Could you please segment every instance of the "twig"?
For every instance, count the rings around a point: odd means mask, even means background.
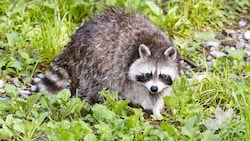
[[[205,55],[207,56],[205,57],[210,56],[215,59],[216,57],[209,52],[210,51],[205,50]],[[204,50],[198,49],[197,50],[198,52],[203,53],[204,53]]]
[[[193,68],[199,67],[198,66],[198,65],[192,61],[187,58],[183,56],[182,56],[179,58],[188,64]]]

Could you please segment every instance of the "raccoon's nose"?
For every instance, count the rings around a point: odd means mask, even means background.
[[[157,92],[158,91],[158,87],[156,86],[151,86],[150,90],[152,91],[150,92]]]

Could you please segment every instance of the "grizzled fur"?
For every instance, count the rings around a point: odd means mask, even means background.
[[[163,107],[163,96],[171,94],[171,87],[169,87],[156,94],[151,94],[147,88],[141,84],[135,82],[130,74],[130,67],[138,60],[142,59],[150,61],[150,65],[158,65],[158,67],[164,65],[166,70],[171,66],[171,78],[173,79],[179,75],[179,55],[177,51],[174,47],[170,39],[159,29],[150,22],[145,16],[132,12],[128,12],[124,10],[111,8],[105,11],[104,14],[97,16],[83,24],[72,37],[72,41],[68,44],[62,53],[51,62],[51,72],[44,78],[39,86],[40,90],[46,90],[52,93],[56,93],[66,87],[68,78],[71,82],[70,91],[74,95],[77,88],[81,89],[83,94],[87,94],[88,101],[92,103],[100,100],[98,93],[102,88],[107,88],[113,91],[119,92],[123,98],[130,99],[135,104],[140,104],[145,109],[152,110],[155,116],[160,116],[160,113]],[[169,53],[169,58],[164,53],[170,46],[172,50]],[[146,54],[144,49],[138,51],[139,46],[143,45],[146,49]],[[175,56],[171,59],[174,54]]]

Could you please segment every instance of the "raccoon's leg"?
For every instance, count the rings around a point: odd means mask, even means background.
[[[155,117],[160,117],[161,116],[161,112],[164,107],[164,102],[162,97],[159,97],[157,100],[157,102],[156,100],[152,108],[152,111]]]
[[[172,94],[172,88],[170,88],[172,87],[168,88],[163,91],[161,96],[157,97],[158,98],[153,101],[153,106],[152,111],[154,115],[154,116],[159,117],[161,116],[161,112],[164,107],[164,96],[171,96]]]
[[[76,95],[76,90],[78,86],[79,82],[78,78],[77,80],[76,72],[76,68],[74,66],[72,69],[71,67],[70,74],[70,78],[71,82],[70,87],[71,97],[77,96]]]
[[[146,111],[151,110],[149,111],[153,112],[152,108],[153,106],[153,104],[149,96],[145,96],[143,101],[141,101],[143,102],[139,104],[143,107],[143,109]]]
[[[172,87],[170,87],[162,91],[161,95],[158,97],[155,98],[157,99],[151,98],[153,100],[152,103],[153,103],[152,110],[153,113],[156,117],[160,117],[161,115],[161,111],[163,110],[164,106],[164,100],[163,100],[165,96],[171,96],[172,94]]]
[[[148,95],[150,96],[145,96],[143,101],[140,103],[144,110],[150,110],[153,114],[155,117],[159,117],[161,116],[161,112],[164,107],[164,105],[163,96],[152,96]]]
[[[79,80],[80,81],[80,85],[81,95],[85,97],[86,97],[87,102],[90,104],[99,103],[99,102],[103,102],[103,98],[100,97],[99,92],[103,88],[101,84],[97,81],[92,79],[92,80],[87,81],[86,82],[84,78]]]

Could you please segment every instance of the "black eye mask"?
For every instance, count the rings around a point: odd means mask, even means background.
[[[145,73],[147,74],[138,75],[136,76],[136,80],[140,82],[145,83],[151,80],[153,76],[152,73]]]
[[[173,82],[172,81],[171,77],[169,75],[161,74],[160,73],[159,77],[162,82],[167,85],[172,85]]]

